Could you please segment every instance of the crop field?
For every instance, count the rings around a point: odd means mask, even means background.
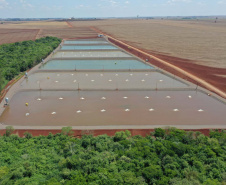
[[[68,26],[66,22],[52,21],[25,21],[27,22],[19,21],[15,21],[11,22],[7,22],[3,24],[0,25],[0,28],[12,28],[23,29],[27,28],[32,29],[45,29],[62,28],[68,28]]]
[[[0,45],[2,44],[18,42],[26,40],[35,40],[36,36],[39,31],[38,29],[0,29]]]
[[[31,40],[37,39],[42,37],[51,36],[60,38],[64,39],[67,38],[71,39],[76,38],[87,38],[85,37],[92,38],[97,37],[97,33],[89,28],[90,27],[73,27],[69,24],[67,22],[51,21],[32,21],[30,22],[7,22],[3,24],[0,24],[0,44],[18,42],[18,41]]]
[[[94,31],[88,28],[81,28],[83,29],[77,28],[67,28],[69,27],[62,29],[41,29],[40,34],[39,33],[38,38],[48,36],[52,36],[64,39],[67,38],[72,39],[72,38],[89,37],[97,37],[97,33]]]

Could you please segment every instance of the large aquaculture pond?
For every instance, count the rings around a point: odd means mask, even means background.
[[[191,125],[191,127],[197,125],[210,125],[214,123],[216,125],[225,125],[225,115],[226,105],[207,95],[200,92],[192,91],[27,91],[23,92],[18,92],[12,99],[9,108],[8,106],[0,119],[0,122],[4,124],[34,126],[59,126],[63,125],[72,126],[96,126],[139,125]]]
[[[71,44],[75,45],[80,44],[107,44],[108,42],[104,40],[66,40],[65,39],[64,44]]]
[[[116,49],[114,50],[118,49],[117,47],[110,45],[72,45],[74,46],[70,45],[63,45],[61,48],[61,50],[112,50]]]
[[[73,90],[82,89],[82,90],[87,89],[93,89],[97,90],[104,89],[108,90],[125,89],[162,89],[185,88],[189,88],[189,85],[179,80],[166,75],[160,73],[156,71],[136,72],[91,72],[51,72],[38,72],[30,75],[28,79],[24,80],[21,85],[21,88],[26,89],[54,89],[58,90],[69,89]]]
[[[126,70],[133,69],[154,69],[153,67],[149,65],[135,59],[128,59],[120,60],[116,59],[102,60],[95,59],[97,60],[60,60],[54,59],[56,60],[51,60],[41,66],[40,69],[55,70],[76,70],[83,69],[81,70],[87,69],[104,70],[104,69],[108,70],[115,69],[128,69]]]

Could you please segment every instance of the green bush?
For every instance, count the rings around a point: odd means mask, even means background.
[[[58,38],[54,37],[43,37],[45,38],[41,38],[34,41],[26,41],[0,45],[0,72],[1,70],[0,77],[0,84],[2,84],[1,82],[5,80],[9,81],[11,80],[17,75],[21,72],[23,72],[30,68],[31,68],[40,62],[42,58],[46,58],[60,43],[62,41]],[[4,87],[0,87],[0,91],[2,88]]]
[[[11,134],[13,129],[8,127],[9,134],[0,137],[0,185],[11,184],[41,184],[45,185],[52,184],[63,184],[67,185],[71,184],[95,184],[112,185],[124,184],[145,185],[149,184],[154,185],[222,185],[226,184],[226,142],[222,142],[226,136],[226,132],[216,131],[211,131],[210,137],[199,134],[188,132],[174,128],[170,128],[165,130],[154,129],[158,137],[152,137],[152,134],[145,137],[137,136],[131,137],[130,131],[125,131],[118,132],[112,137],[105,135],[94,137],[91,135],[83,135],[81,139],[75,138],[70,135],[71,127],[65,127],[63,132],[55,135],[50,133],[48,136],[33,137],[26,132],[25,137],[21,138],[16,135]],[[189,143],[183,139],[194,135],[198,136],[189,138]]]

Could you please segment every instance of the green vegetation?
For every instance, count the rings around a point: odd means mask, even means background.
[[[21,72],[25,71],[30,68],[37,64],[41,61],[41,59],[46,57],[60,44],[61,40],[55,37],[44,37],[46,38],[41,38],[34,41],[28,41],[18,42],[10,44],[6,44],[0,45],[0,90],[5,86],[7,82],[11,80],[17,75]]]
[[[48,136],[33,137],[30,133],[25,133],[25,138],[20,138],[16,135],[11,134],[13,129],[10,127],[7,134],[0,136],[0,184],[14,185],[20,185],[24,184],[35,185],[41,184],[46,185],[56,185],[60,184],[71,185],[84,185],[88,184],[97,185],[105,184],[110,185],[126,184],[141,185],[149,184],[162,185],[201,185],[226,185],[226,135],[225,131],[210,131],[210,137],[205,136],[199,132],[187,132],[173,128],[165,129],[157,129],[152,133],[145,137],[137,136],[131,137],[130,131],[122,132],[117,132],[113,138],[106,135],[101,135],[97,137],[90,135],[83,135],[81,139],[70,136],[72,133],[70,128],[64,128],[61,133],[54,135],[50,133]]]

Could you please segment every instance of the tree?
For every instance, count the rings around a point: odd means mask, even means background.
[[[28,132],[27,132],[24,133],[25,138],[30,139],[34,136],[30,133]]]
[[[114,137],[114,141],[116,142],[124,140],[129,137],[131,136],[131,132],[127,130],[124,132],[125,131],[116,132]]]
[[[144,168],[142,172],[144,179],[145,177],[146,182],[151,183],[153,183],[157,181],[158,180],[160,180],[163,175],[163,173],[160,166],[158,165],[151,165],[151,166]]]
[[[5,135],[7,136],[9,136],[14,132],[15,128],[14,130],[13,126],[7,126],[6,128],[6,132]]]
[[[2,73],[2,69],[0,67],[0,92],[2,90],[4,82],[4,78]]]
[[[64,135],[72,136],[74,133],[72,130],[72,127],[63,127],[61,133]]]
[[[164,138],[166,131],[165,130],[161,128],[157,128],[156,130],[155,128],[154,136],[156,137],[160,137]]]

